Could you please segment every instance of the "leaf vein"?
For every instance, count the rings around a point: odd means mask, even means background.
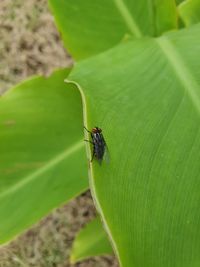
[[[55,166],[66,158],[80,149],[84,144],[82,140],[81,140],[72,146],[66,149],[62,152],[57,155],[52,159],[47,162],[46,164],[27,176],[19,181],[19,182],[15,184],[11,187],[0,194],[0,198],[2,198],[8,195],[13,193],[27,184],[41,175],[50,169]]]
[[[114,0],[114,2],[121,15],[132,34],[138,38],[142,37],[142,33],[137,24],[135,20],[129,11],[123,0]]]
[[[174,70],[178,79],[179,79],[192,102],[197,111],[200,113],[200,100],[199,96],[197,92],[199,91],[199,86],[188,68],[183,60],[170,41],[164,36],[161,37],[156,39],[158,44]]]

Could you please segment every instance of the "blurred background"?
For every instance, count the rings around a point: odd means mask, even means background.
[[[38,74],[48,75],[56,68],[69,66],[74,63],[63,47],[58,33],[55,27],[52,15],[50,13],[47,6],[47,0],[0,0],[0,94],[9,88],[30,76]],[[69,254],[73,240],[78,231],[89,221],[95,216],[95,210],[89,191],[82,195],[68,204],[53,211],[50,215],[6,246],[0,248],[0,267],[67,267],[71,266],[78,267],[105,267],[109,266],[116,267],[119,265],[114,257],[97,257],[74,265],[70,265],[69,260]]]

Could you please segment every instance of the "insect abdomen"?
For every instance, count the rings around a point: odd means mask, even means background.
[[[100,161],[102,160],[104,155],[105,149],[105,142],[103,136],[99,133],[94,133],[92,137],[93,141],[94,151],[95,157]]]

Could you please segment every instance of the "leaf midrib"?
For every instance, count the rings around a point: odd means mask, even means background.
[[[29,183],[35,179],[37,179],[41,175],[58,164],[62,161],[67,158],[72,154],[79,150],[80,149],[84,146],[84,144],[82,140],[79,141],[70,147],[69,147],[62,152],[57,155],[46,163],[46,164],[35,171],[28,175],[17,183],[12,186],[7,190],[6,190],[1,193],[0,194],[0,198],[2,198],[8,195],[13,193]]]
[[[198,113],[200,113],[200,101],[199,96],[197,93],[199,89],[199,86],[195,79],[193,75],[187,66],[179,53],[170,41],[166,36],[162,36],[162,37],[155,39],[160,48],[170,64],[174,70],[175,73],[180,82],[183,86],[190,99]]]
[[[143,35],[140,29],[132,15],[129,11],[123,0],[113,0],[116,6],[124,21],[126,25],[130,31],[135,37],[139,38],[143,36]]]

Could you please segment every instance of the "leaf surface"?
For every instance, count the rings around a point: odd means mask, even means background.
[[[176,6],[174,0],[154,0],[150,1],[142,0],[114,0],[110,1],[104,0],[75,0],[77,1],[71,0],[49,0],[49,5],[55,17],[56,23],[61,33],[65,45],[74,58],[79,59],[85,58],[108,49],[125,40],[131,37],[139,38],[145,35],[155,36],[159,35],[165,31],[172,29],[177,28],[177,17]]]
[[[148,38],[126,43],[96,57],[77,64],[69,79],[77,84],[84,93],[85,108],[84,112],[85,124],[89,129],[95,126],[101,127],[110,153],[110,163],[103,162],[100,166],[96,160],[90,165],[91,177],[91,185],[94,198],[121,265],[125,267],[139,266],[146,267],[197,267],[200,263],[200,140],[199,126],[200,122],[200,63],[197,59],[200,53],[200,25],[195,26],[178,32],[173,32],[156,39]],[[88,157],[91,157],[91,147],[87,143]]]
[[[6,242],[36,222],[54,208],[69,200],[83,191],[88,187],[87,178],[87,163],[85,158],[83,137],[82,118],[82,107],[80,94],[76,88],[72,85],[65,85],[64,80],[68,74],[69,70],[62,70],[55,72],[50,78],[36,77],[25,82],[17,86],[1,97],[0,102],[0,180],[0,243]]]
[[[188,0],[179,5],[178,9],[180,16],[182,20],[186,26],[190,26],[192,25],[200,22],[200,1],[198,0]]]
[[[178,5],[185,1],[186,0],[176,0],[176,4]]]

